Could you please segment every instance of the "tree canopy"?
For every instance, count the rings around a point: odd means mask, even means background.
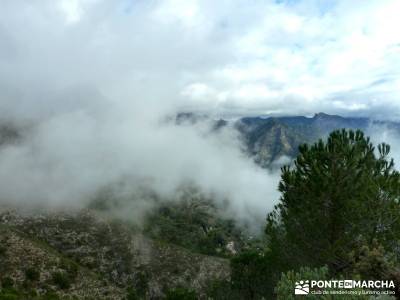
[[[333,131],[326,140],[321,140],[310,146],[305,144],[300,147],[298,156],[292,166],[283,166],[279,188],[281,195],[280,201],[267,217],[266,233],[269,239],[269,249],[278,260],[270,261],[271,266],[282,272],[289,270],[297,270],[304,266],[316,268],[327,265],[331,274],[354,274],[362,264],[362,259],[373,259],[365,257],[366,249],[379,249],[379,251],[371,250],[366,253],[381,253],[381,258],[390,266],[399,261],[398,253],[400,236],[400,174],[394,168],[394,161],[389,158],[390,146],[383,143],[375,147],[361,131],[343,130]],[[391,277],[392,271],[389,267],[384,276]],[[370,275],[375,270],[363,270]]]

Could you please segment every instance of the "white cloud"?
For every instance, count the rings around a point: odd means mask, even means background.
[[[167,0],[169,1],[160,2],[160,5],[156,9],[154,13],[154,17],[160,21],[165,24],[178,21],[189,27],[193,26],[201,22],[201,16],[199,10],[199,5],[197,0]]]
[[[83,11],[83,10],[80,4],[79,0],[64,0],[60,2],[60,8],[65,15],[66,21],[70,23],[78,22],[82,15]]]
[[[346,113],[347,100],[355,113],[370,114],[387,109],[387,105],[378,106],[371,99],[392,103],[388,113],[394,117],[399,115],[399,90],[394,82],[398,77],[400,46],[400,20],[397,16],[399,2],[395,0],[369,1],[331,1],[327,4],[316,1],[301,1],[277,3],[273,1],[191,1],[170,0],[166,1],[96,0],[70,0],[66,1],[44,1],[34,6],[22,1],[6,2],[0,13],[0,38],[2,42],[0,49],[0,85],[28,86],[37,89],[62,89],[84,85],[100,90],[108,99],[144,98],[154,106],[177,107],[191,105],[191,109],[211,110],[225,112],[233,105],[240,114],[248,113],[249,98],[259,98],[257,105],[262,111],[277,110],[276,103],[280,103],[279,111],[292,114],[323,110],[334,113]],[[345,105],[336,105],[334,101],[342,101]],[[10,60],[10,53],[14,54],[14,60]],[[282,101],[289,97],[291,101]]]
[[[215,97],[215,90],[207,85],[202,83],[194,83],[185,87],[181,95],[186,96],[196,100],[202,101],[206,101],[211,99]]]
[[[79,22],[84,15],[85,11],[86,10],[90,8],[89,5],[94,3],[94,2],[98,0],[61,0],[58,2],[59,8],[64,15],[66,23],[71,24],[78,22]]]
[[[355,4],[343,1],[338,2],[321,15],[310,3],[302,2],[298,5],[257,4],[262,13],[243,34],[236,36],[233,40],[235,59],[220,68],[214,68],[209,73],[208,84],[215,87],[221,94],[230,95],[232,99],[226,98],[224,104],[231,101],[238,105],[238,99],[242,100],[243,112],[246,113],[249,98],[257,93],[264,102],[263,108],[270,109],[284,97],[298,98],[298,102],[292,100],[289,107],[282,101],[281,112],[295,114],[305,110],[311,113],[315,110],[326,110],[333,113],[357,112],[364,114],[373,115],[378,108],[370,102],[372,98],[380,98],[382,102],[392,101],[391,110],[394,105],[397,109],[388,113],[398,118],[400,105],[399,94],[390,82],[398,73],[400,49],[399,19],[394,14],[398,5],[398,1],[374,1]],[[387,82],[381,84],[380,88],[383,93],[377,94],[373,84],[378,81],[384,81],[390,78]],[[237,93],[238,90],[245,90],[250,86],[254,86],[253,93]],[[260,93],[262,87],[270,92]],[[304,99],[313,100],[310,104],[305,103]],[[201,79],[205,82],[203,73]]]

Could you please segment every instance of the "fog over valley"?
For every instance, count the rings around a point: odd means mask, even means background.
[[[252,115],[312,115],[320,111],[348,116],[363,116],[396,120],[398,116],[397,102],[390,101],[398,96],[393,70],[398,49],[396,32],[387,28],[396,28],[397,19],[389,13],[397,8],[395,0],[384,5],[374,1],[358,10],[357,6],[343,1],[330,8],[307,2],[290,5],[283,2],[221,3],[190,1],[73,1],[44,1],[39,4],[29,4],[18,1],[7,1],[2,4],[0,28],[0,109],[2,122],[21,128],[21,139],[0,149],[1,202],[60,206],[84,207],[95,192],[106,185],[123,180],[131,182],[126,189],[145,183],[159,194],[170,196],[182,184],[193,184],[218,201],[227,200],[232,203],[235,214],[264,213],[279,199],[276,188],[279,175],[258,168],[240,149],[237,133],[227,128],[215,135],[198,126],[177,126],[163,120],[182,111],[201,112],[216,118],[232,115],[236,118]],[[353,57],[358,39],[367,43],[352,67],[341,64],[333,65],[335,61]],[[338,45],[349,50],[343,53],[338,49],[314,45],[330,39],[336,40]],[[316,57],[315,68],[297,80],[299,73],[311,63],[307,57],[311,53]],[[325,37],[324,32],[338,17],[341,25]],[[364,60],[372,60],[378,62],[367,66],[372,71],[366,74]],[[283,62],[294,45],[298,46],[289,60]],[[382,87],[391,92],[376,97]],[[351,77],[351,90],[345,83]],[[369,28],[365,34],[360,33],[364,27]],[[280,43],[273,38],[281,34]]]
[[[312,286],[299,286],[309,280],[387,280],[396,283],[387,290],[390,300],[400,295],[400,17],[400,2],[396,0],[253,0],[151,0],[5,0],[0,2],[0,299],[104,299],[231,300],[292,299],[299,287],[313,293]],[[357,300],[380,300],[384,298],[363,294]]]
[[[143,186],[152,190],[162,197],[172,197],[175,192],[186,185],[194,185],[218,203],[229,201],[233,214],[250,219],[271,208],[278,197],[276,190],[278,175],[262,169],[241,151],[238,133],[231,128],[225,128],[217,132],[211,132],[211,124],[177,125],[173,122],[160,119],[152,121],[134,112],[129,113],[116,110],[97,112],[81,110],[72,112],[56,114],[28,128],[22,129],[21,137],[14,142],[2,146],[0,158],[1,198],[3,203],[16,203],[29,206],[40,205],[48,205],[52,207],[67,207],[82,208],[88,205],[94,194],[108,185],[123,181],[125,190],[119,192],[126,200],[129,210],[125,214],[132,214],[133,220],[137,213],[149,205],[145,203],[146,199],[132,197],[136,188]]]

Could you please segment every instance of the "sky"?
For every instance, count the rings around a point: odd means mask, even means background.
[[[173,198],[184,185],[193,185],[220,204],[229,203],[228,213],[233,217],[263,224],[266,214],[279,200],[277,189],[279,173],[261,169],[241,151],[241,142],[235,131],[228,127],[216,134],[210,134],[209,124],[178,126],[166,120],[180,111],[205,113],[215,117],[232,117],[259,115],[312,115],[317,112],[398,120],[400,116],[400,17],[400,1],[333,1],[183,0],[79,0],[41,1],[3,0],[0,4],[0,124],[10,124],[20,130],[21,138],[17,143],[0,146],[0,203],[27,207],[78,208],[86,207],[98,192],[111,185],[119,186],[117,198],[124,200],[119,212],[130,218],[138,218],[152,205],[147,198],[137,194],[141,189],[150,190],[165,198]],[[375,132],[377,139],[393,140],[391,135],[382,135],[383,130]]]
[[[69,110],[84,106],[104,106],[124,105],[138,110],[161,112],[181,110],[206,112],[211,114],[232,116],[273,114],[310,115],[320,112],[359,116],[370,116],[381,119],[397,119],[400,114],[400,19],[398,15],[400,4],[398,0],[310,1],[249,1],[167,0],[163,1],[97,0],[25,1],[6,0],[0,4],[0,110],[3,114],[27,117],[48,114],[55,110]]]

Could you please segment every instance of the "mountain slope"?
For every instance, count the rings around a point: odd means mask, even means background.
[[[400,123],[371,120],[367,118],[358,118],[344,117],[322,113],[317,113],[311,119],[303,116],[283,117],[271,117],[267,118],[253,117],[249,117],[240,119],[236,122],[235,126],[240,132],[250,155],[254,157],[255,161],[263,167],[268,167],[275,161],[282,157],[295,157],[298,152],[298,147],[300,144],[313,142],[320,138],[326,137],[331,131],[344,128],[349,129],[358,129],[366,131],[372,126],[378,125],[400,132]]]
[[[400,133],[400,123],[388,121],[380,121],[367,118],[349,117],[345,117],[323,113],[317,113],[313,117],[297,116],[267,117],[244,117],[234,121],[228,121],[221,119],[213,119],[205,115],[199,115],[190,112],[177,114],[174,122],[178,125],[193,125],[202,122],[211,122],[211,127],[214,132],[225,127],[232,127],[238,130],[242,139],[247,153],[261,166],[265,168],[270,167],[285,158],[292,158],[296,156],[298,152],[298,145],[305,143],[311,143],[320,138],[325,138],[331,131],[339,129],[359,129],[367,132],[373,126],[380,126]]]
[[[276,160],[283,156],[288,156],[293,157],[297,152],[298,145],[309,140],[307,132],[299,131],[275,118],[271,118],[269,119],[257,119],[253,121],[248,119],[242,120],[236,126],[242,135],[247,148],[250,155],[254,157],[255,161],[263,167],[266,167]]]
[[[1,259],[1,273],[0,280],[4,286],[4,282],[12,282],[19,292],[44,295],[51,292],[61,297],[65,295],[76,296],[80,299],[89,296],[95,299],[124,299],[129,291],[147,299],[159,298],[172,289],[180,287],[195,291],[198,296],[203,298],[210,283],[217,280],[223,280],[229,277],[229,263],[225,259],[193,253],[183,248],[149,239],[120,223],[110,222],[87,212],[79,214],[53,214],[24,216],[15,213],[5,212],[0,215],[1,224],[0,239],[4,241]],[[27,280],[26,272],[31,269],[38,271],[34,281]]]
[[[0,257],[0,280],[3,289],[0,294],[2,297],[8,294],[18,297],[14,299],[26,299],[33,296],[47,298],[45,297],[61,298],[67,295],[79,298],[115,299],[121,298],[125,295],[125,291],[108,281],[103,279],[97,274],[70,259],[55,249],[49,246],[41,241],[31,237],[13,227],[4,224],[0,226],[0,238],[1,242]]]

